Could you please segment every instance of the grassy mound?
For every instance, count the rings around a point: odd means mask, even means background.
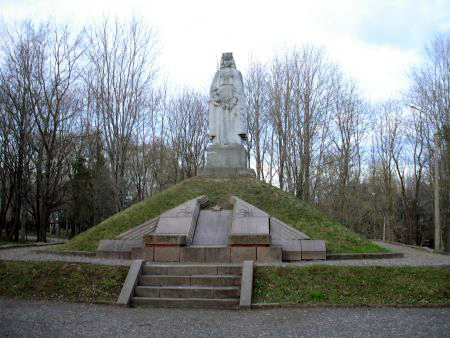
[[[338,253],[351,252],[355,253],[362,252],[386,252],[387,250],[378,246],[315,209],[306,203],[266,183],[249,178],[212,178],[196,177],[181,182],[112,216],[96,226],[80,234],[67,243],[61,246],[61,250],[73,250],[94,251],[101,239],[113,239],[121,233],[159,215],[163,212],[200,195],[207,195],[210,201],[209,206],[219,205],[223,208],[232,208],[229,204],[229,198],[233,195],[237,196],[309,235],[313,239],[322,239],[326,240],[327,251]]]

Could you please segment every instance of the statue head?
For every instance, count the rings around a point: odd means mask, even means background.
[[[226,53],[222,53],[220,68],[220,69],[231,68],[235,68],[236,70],[235,60],[234,62],[233,54],[230,52]]]

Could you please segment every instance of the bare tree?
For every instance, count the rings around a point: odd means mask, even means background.
[[[427,150],[430,159],[427,163],[431,164],[438,160],[440,170],[440,174],[437,181],[435,171],[430,168],[433,184],[437,182],[442,182],[440,195],[441,205],[441,210],[437,213],[442,215],[441,220],[442,227],[444,231],[444,241],[446,249],[450,247],[450,136],[450,36],[449,32],[437,36],[426,49],[427,55],[427,59],[424,64],[412,70],[411,77],[412,84],[408,96],[410,103],[417,107],[415,114],[424,113],[423,119],[426,120],[429,127],[424,129],[425,131],[430,130],[425,135]],[[440,158],[435,158],[434,146],[442,145],[443,150]],[[432,140],[435,135],[436,141]]]
[[[207,132],[207,97],[203,95],[190,91],[184,90],[179,96],[174,98],[172,102],[168,119],[170,135],[169,138],[172,150],[176,156],[174,166],[176,172],[175,176],[177,181],[197,175],[197,170],[205,165],[205,151],[208,143]]]
[[[111,21],[106,18],[101,24],[89,28],[88,66],[85,79],[95,98],[95,104],[91,108],[99,117],[99,121],[113,177],[117,210],[123,209],[126,205],[126,199],[131,182],[127,176],[127,165],[136,125],[140,119],[140,114],[147,112],[148,98],[155,73],[153,63],[155,56],[155,45],[156,41],[154,33],[145,27],[143,22],[133,18],[126,25],[117,20]]]
[[[264,166],[269,134],[268,130],[269,122],[267,107],[268,107],[268,96],[267,79],[268,75],[264,65],[258,62],[252,61],[245,78],[245,88],[247,100],[247,106],[248,112],[247,116],[249,135],[247,142],[249,157],[252,152],[255,159],[256,171],[256,178],[265,180]]]

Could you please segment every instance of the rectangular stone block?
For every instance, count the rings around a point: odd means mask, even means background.
[[[131,252],[132,248],[137,247],[142,247],[144,246],[143,241],[142,239],[138,240],[124,240],[121,249],[121,251],[124,251]]]
[[[302,253],[301,251],[297,251],[283,250],[282,253],[282,260],[285,261],[298,261],[302,260]]]
[[[217,274],[227,274],[234,275],[232,274],[239,275],[240,275],[242,271],[242,265],[240,264],[237,264],[233,265],[218,265],[217,268]]]
[[[253,268],[254,262],[247,260],[243,262],[242,279],[241,283],[240,304],[240,308],[249,309],[251,306],[252,293],[253,281]]]
[[[160,291],[160,297],[163,298],[213,298],[213,289],[206,289],[184,288],[162,288]]]
[[[133,295],[133,292],[138,281],[140,274],[141,276],[143,261],[141,260],[134,260],[131,264],[130,268],[118,299],[116,304],[128,306]]]
[[[183,235],[187,236],[189,234],[193,220],[192,217],[175,217],[177,218],[160,217],[157,227],[154,234],[174,234]]]
[[[326,258],[326,254],[325,241],[321,240],[301,240],[302,256],[302,260],[325,260]]]
[[[131,252],[129,251],[121,251],[119,255],[120,260],[121,259],[130,260],[131,258]]]
[[[269,214],[268,214],[264,211],[245,201],[235,196],[231,196],[230,201],[233,205],[233,219],[239,218],[242,217],[269,217]]]
[[[280,220],[274,217],[270,217],[270,222],[269,220],[270,227],[270,231],[271,235],[276,234],[281,237],[285,238],[298,239],[311,239],[307,235],[292,227],[286,224]]]
[[[190,276],[193,275],[217,275],[217,266],[213,265],[188,265],[176,264],[178,265],[169,266],[167,274],[170,275]]]
[[[255,261],[256,259],[256,247],[231,247],[231,262],[242,262],[248,260]]]
[[[227,275],[215,275],[217,276],[212,275],[206,276],[190,276],[191,286],[233,286],[240,285],[241,280],[241,276],[235,275],[231,276]]]
[[[205,260],[204,248],[202,247],[180,247],[180,262],[204,262]]]
[[[228,238],[228,244],[232,246],[237,245],[270,245],[271,243],[271,238],[270,234],[230,234]]]
[[[186,245],[187,237],[186,235],[168,234],[150,234],[145,236],[144,237],[144,241],[146,246],[153,245],[175,245],[182,246]]]
[[[97,251],[96,253],[96,257],[98,258],[111,259],[120,259],[120,252],[118,251]]]
[[[204,251],[205,262],[210,262],[229,263],[230,261],[230,247],[206,247],[205,246]]]
[[[195,198],[164,212],[159,216],[162,218],[190,218],[195,217],[199,210],[199,206],[198,199],[202,197],[203,196],[199,196],[198,198]]]
[[[131,251],[131,259],[141,259],[147,261],[153,261],[154,258],[153,247],[143,247],[141,248],[133,248]]]
[[[166,247],[154,247],[154,261],[157,262],[179,262],[180,258],[180,248],[175,246],[170,246]]]
[[[96,256],[100,258],[113,259],[120,259],[121,257],[121,253],[124,240],[101,240],[97,248],[96,252]]]
[[[281,247],[264,247],[260,246],[258,247],[257,248],[257,261],[260,262],[281,262],[282,260],[282,251]]]
[[[168,286],[166,285],[175,286],[189,286],[191,277],[189,276],[171,276],[149,275],[141,275],[139,278],[139,285],[146,286]]]
[[[244,169],[247,168],[247,158],[246,151],[244,146],[239,144],[227,144],[229,145],[211,144],[206,150],[206,154],[207,160],[206,167],[207,169],[226,168],[240,168]]]
[[[233,234],[269,234],[269,218],[264,216],[262,217],[244,217],[234,218],[232,223],[231,232]]]
[[[215,288],[214,291],[214,298],[222,299],[229,298],[239,298],[240,296],[240,288],[238,287],[230,287],[226,288]]]
[[[168,265],[159,264],[155,263],[156,264],[148,264],[144,265],[143,269],[143,273],[147,275],[167,275],[168,273]]]

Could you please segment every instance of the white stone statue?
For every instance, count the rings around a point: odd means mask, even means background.
[[[243,81],[241,72],[237,70],[232,53],[223,53],[222,55],[220,68],[216,73],[210,89],[209,112],[209,136],[213,144],[221,145],[242,144],[247,138],[247,126],[245,102]]]

